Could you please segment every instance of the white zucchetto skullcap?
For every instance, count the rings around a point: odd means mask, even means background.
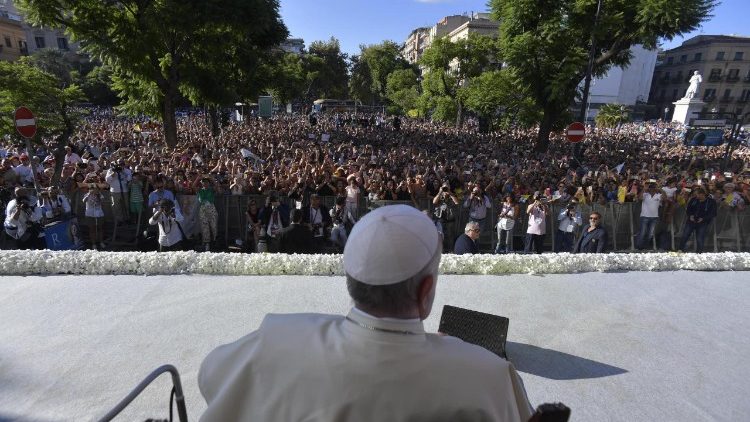
[[[414,276],[427,266],[440,246],[440,239],[436,227],[430,218],[415,208],[405,205],[392,205],[378,208],[367,214],[355,224],[347,241],[344,251],[344,269],[349,276],[363,283],[378,286],[394,284]]]

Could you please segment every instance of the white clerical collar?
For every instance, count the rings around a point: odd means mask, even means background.
[[[376,317],[361,310],[353,306],[351,312],[364,317],[371,319],[388,322],[410,324],[418,323],[422,322],[417,318],[409,319],[404,319],[384,317]]]

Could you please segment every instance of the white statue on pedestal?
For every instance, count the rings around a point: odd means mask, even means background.
[[[688,88],[684,97],[683,98],[687,99],[691,99],[695,97],[699,90],[699,86],[702,82],[702,78],[698,71],[695,71],[693,75],[689,80],[690,84]]]

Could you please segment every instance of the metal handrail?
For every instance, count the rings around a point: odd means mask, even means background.
[[[98,421],[101,422],[107,422],[113,419],[123,410],[150,384],[163,373],[167,372],[171,373],[176,403],[179,419],[182,422],[188,422],[187,414],[183,392],[179,374],[176,368],[172,365],[167,364],[160,367],[152,372],[140,383],[122,400],[111,410]],[[170,399],[170,411],[172,405]]]

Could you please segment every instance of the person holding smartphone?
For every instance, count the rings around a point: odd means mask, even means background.
[[[538,193],[533,196],[533,202],[527,206],[528,223],[525,248],[523,253],[532,253],[541,254],[543,250],[543,243],[546,232],[546,219],[549,213],[549,207],[541,194]]]

